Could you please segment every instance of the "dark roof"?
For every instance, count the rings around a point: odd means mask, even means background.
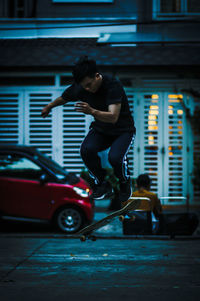
[[[200,45],[195,45],[175,46],[170,45],[164,46],[148,46],[146,45],[134,47],[112,47],[108,45],[98,45],[96,38],[45,38],[41,39],[0,39],[0,67],[59,67],[72,66],[78,57],[84,54],[88,55],[96,60],[98,65],[109,66],[193,66],[200,65]]]
[[[26,152],[31,154],[35,154],[37,151],[35,147],[23,145],[7,144],[0,144],[0,151],[19,151]]]

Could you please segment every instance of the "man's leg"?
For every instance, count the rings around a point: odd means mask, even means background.
[[[108,196],[112,193],[112,188],[108,183],[104,181],[104,179],[106,175],[106,171],[102,168],[100,158],[97,153],[106,149],[110,146],[110,141],[107,136],[105,136],[97,132],[93,129],[91,129],[85,138],[81,146],[80,150],[81,156],[91,176],[95,181],[96,186],[94,187],[92,196],[96,199],[102,199]]]
[[[111,147],[109,154],[109,161],[113,168],[116,176],[119,179],[120,183],[120,192],[119,196],[121,203],[127,201],[130,197],[132,193],[131,184],[130,171],[129,173],[127,158],[127,154],[132,143],[134,142],[135,134],[129,132],[125,132],[116,138],[112,144]]]

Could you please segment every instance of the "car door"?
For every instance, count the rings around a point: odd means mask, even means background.
[[[52,197],[52,185],[47,184],[42,184],[40,180],[41,175],[44,174],[44,171],[39,164],[37,164],[34,160],[23,154],[9,153],[0,154],[0,189],[1,193],[0,202],[0,211],[7,215],[35,218],[45,219],[48,218],[53,202]]]

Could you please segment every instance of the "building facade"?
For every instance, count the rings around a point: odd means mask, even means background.
[[[79,147],[90,125],[91,117],[74,112],[74,103],[69,103],[62,107],[56,107],[47,119],[41,119],[41,110],[49,102],[55,99],[72,81],[71,72],[73,64],[80,55],[86,54],[96,60],[101,72],[115,75],[122,81],[129,99],[130,106],[135,120],[137,131],[135,145],[131,147],[128,155],[133,179],[144,172],[149,174],[153,181],[152,189],[162,198],[163,205],[172,206],[200,206],[200,189],[197,179],[200,154],[199,129],[197,118],[200,101],[200,75],[199,71],[200,59],[200,39],[199,35],[200,5],[196,0],[155,0],[150,1],[140,0],[98,0],[77,1],[53,0],[0,1],[0,67],[0,143],[24,144],[36,146],[70,171],[80,173],[84,166],[79,153]]]

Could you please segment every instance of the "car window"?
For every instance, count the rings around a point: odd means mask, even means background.
[[[17,178],[35,180],[39,180],[40,177],[42,173],[42,170],[40,166],[39,166],[29,159],[23,156],[15,154],[0,154],[0,176],[4,176]]]
[[[57,178],[61,178],[66,177],[67,174],[68,176],[68,171],[66,170],[58,164],[58,163],[51,159],[46,155],[38,151],[37,150],[38,156],[39,161],[49,168],[56,174]]]

